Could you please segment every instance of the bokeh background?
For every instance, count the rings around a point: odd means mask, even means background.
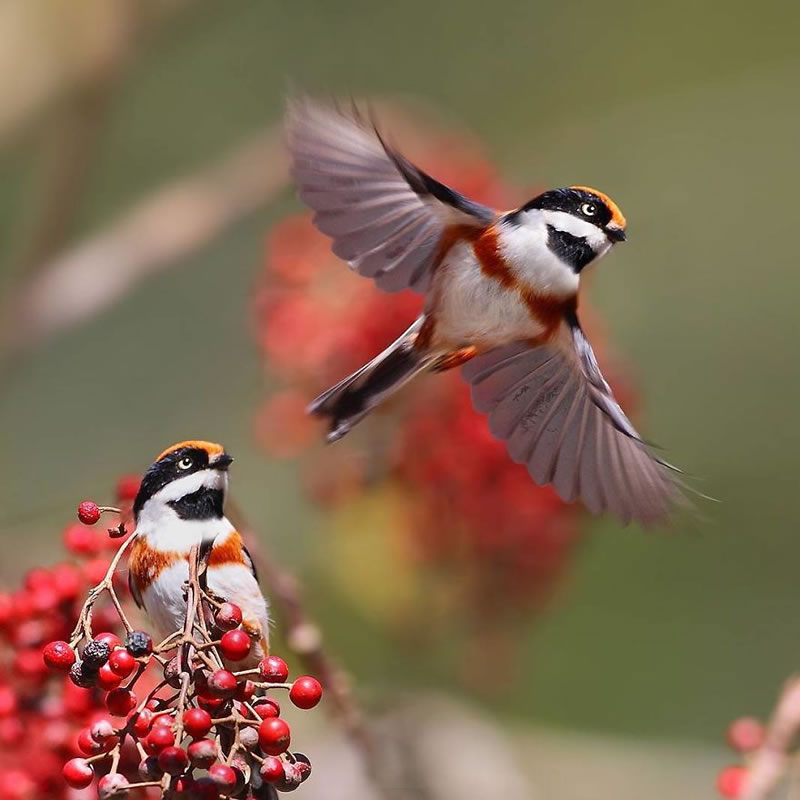
[[[194,436],[222,441],[235,456],[235,495],[283,561],[299,574],[330,646],[366,699],[401,693],[438,716],[439,703],[472,715],[507,740],[533,797],[712,797],[714,772],[727,759],[717,743],[732,716],[767,713],[784,677],[800,663],[796,616],[800,515],[796,499],[800,374],[795,362],[800,58],[796,38],[800,12],[793,2],[519,2],[336,2],[7,0],[0,9],[0,293],[6,341],[0,369],[0,578],[13,583],[26,567],[55,560],[60,530],[79,498],[109,494],[118,475],[144,468],[167,443]],[[331,549],[331,516],[310,501],[298,459],[275,457],[254,437],[254,417],[276,385],[254,340],[251,302],[263,278],[267,235],[278,221],[301,210],[284,178],[281,148],[264,146],[267,177],[231,218],[130,284],[108,307],[40,337],[26,328],[26,294],[63,253],[105,234],[135,209],[188,177],[201,176],[256,137],[274,136],[288,88],[298,86],[318,93],[353,94],[435,109],[450,125],[474,136],[510,185],[525,188],[579,183],[599,186],[616,198],[628,217],[630,237],[592,276],[586,296],[635,386],[644,430],[719,503],[704,502],[668,530],[623,529],[611,520],[578,519],[583,535],[545,608],[513,620],[511,650],[471,649],[443,629],[417,646],[370,609],[371,595],[346,586],[334,558],[358,560],[354,575],[368,574],[371,551]],[[486,659],[487,686],[480,690],[463,681],[463,658]],[[55,293],[62,310],[98,288],[92,272],[76,293]],[[155,214],[164,231],[185,225]],[[128,248],[147,251],[148,241],[131,241]]]

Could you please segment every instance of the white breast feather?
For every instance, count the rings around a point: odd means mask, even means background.
[[[437,273],[437,290],[432,295],[435,299],[436,339],[433,345],[452,349],[467,345],[492,346],[540,334],[543,328],[532,319],[529,310],[516,291],[504,286],[497,280],[484,274],[470,244],[460,242],[449,252]]]

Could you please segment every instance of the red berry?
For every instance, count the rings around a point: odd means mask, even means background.
[[[54,670],[67,672],[76,660],[76,655],[73,649],[65,641],[54,641],[46,645],[42,652],[42,658],[47,667]]]
[[[19,717],[7,717],[0,719],[0,744],[9,748],[14,748],[20,746],[25,739],[26,729]]]
[[[238,629],[227,631],[221,638],[220,643],[220,648],[224,658],[233,661],[241,661],[249,655],[251,647],[251,640],[249,635],[244,630]]]
[[[181,800],[198,800],[199,794],[194,777],[184,775],[177,778],[173,781],[171,788],[170,795]]]
[[[108,662],[100,667],[97,673],[97,685],[102,689],[108,691],[115,689],[120,685],[122,678],[113,672]]]
[[[721,796],[730,800],[734,800],[741,795],[747,775],[747,771],[745,767],[738,765],[726,767],[717,774],[716,785],[717,790]]]
[[[15,613],[15,604],[11,595],[7,593],[0,593],[0,627],[6,627],[12,620]]]
[[[237,681],[232,672],[224,669],[218,669],[212,673],[208,680],[208,688],[210,693],[219,698],[231,698],[237,689]]]
[[[277,656],[269,656],[259,662],[258,668],[261,678],[266,681],[277,683],[284,683],[288,679],[289,671],[288,666],[284,660]]]
[[[242,623],[242,612],[240,606],[227,602],[220,607],[215,616],[215,622],[218,627],[223,630],[231,630],[236,628]]]
[[[91,756],[101,753],[104,749],[103,745],[92,738],[89,729],[84,729],[78,734],[77,741],[77,745],[80,751],[86,755]]]
[[[138,493],[141,481],[139,475],[126,475],[119,479],[116,486],[116,496],[119,501],[133,501]]]
[[[249,702],[255,694],[256,686],[251,680],[246,680],[238,683],[235,695],[235,699],[241,702]]]
[[[761,721],[753,717],[742,717],[733,721],[729,726],[727,730],[727,741],[730,747],[737,751],[745,753],[758,749],[763,742],[765,735],[765,727]]]
[[[105,642],[108,646],[110,651],[114,651],[114,649],[121,646],[121,640],[116,634],[109,632],[104,632],[94,636],[94,641]]]
[[[275,756],[279,755],[287,750],[290,744],[290,729],[287,723],[281,718],[269,718],[261,722],[258,729],[260,747],[266,754]]]
[[[52,585],[62,601],[71,601],[77,598],[84,584],[81,572],[74,564],[64,563],[55,566],[52,570]]]
[[[207,769],[217,760],[218,754],[216,743],[209,739],[198,739],[190,744],[188,748],[188,756],[193,766],[202,769]]]
[[[259,717],[263,719],[280,716],[280,705],[273,697],[265,697],[260,699],[254,708]]]
[[[118,798],[125,797],[128,791],[129,781],[121,773],[112,773],[102,777],[98,783],[98,796],[99,800],[111,800],[111,798]]]
[[[322,695],[322,688],[320,683],[315,678],[308,676],[303,676],[296,679],[292,685],[289,694],[291,701],[298,707],[302,709],[309,709],[314,707],[320,702]]]
[[[220,796],[219,788],[215,782],[209,777],[203,777],[196,780],[192,796],[194,800],[217,800]]]
[[[39,681],[44,679],[47,674],[47,667],[43,661],[40,650],[34,649],[25,649],[17,652],[14,658],[14,668],[18,675],[24,678],[34,681]]]
[[[68,526],[63,533],[63,544],[67,550],[77,555],[81,555],[85,556],[98,554],[102,548],[102,542],[95,531],[78,522]]]
[[[100,508],[95,502],[86,500],[80,503],[78,507],[78,517],[81,522],[87,525],[93,525],[100,520],[101,513]]]
[[[137,771],[140,778],[144,781],[150,781],[159,780],[163,775],[163,770],[159,767],[157,756],[148,756],[139,763]]]
[[[180,747],[170,746],[162,750],[158,756],[158,766],[165,772],[174,776],[179,775],[185,771],[188,765],[189,761],[186,751]]]
[[[212,726],[212,719],[210,714],[205,710],[198,708],[192,708],[184,712],[183,717],[184,728],[187,734],[196,739],[202,738],[208,734]]]
[[[282,778],[276,782],[275,787],[279,792],[290,792],[295,790],[303,780],[303,776],[301,771],[297,764],[288,762],[284,762],[284,774]]]
[[[219,698],[199,696],[197,698],[199,707],[204,710],[219,716],[221,711],[228,701],[224,698]]]
[[[282,779],[284,774],[283,760],[275,756],[266,756],[263,761],[259,771],[263,780],[268,783],[274,783]]]
[[[106,697],[106,706],[111,714],[115,716],[125,716],[137,705],[137,698],[133,691],[123,688],[115,688],[108,693]]]
[[[132,729],[136,736],[143,739],[150,731],[153,721],[153,712],[145,707],[140,712],[133,714],[129,718],[133,717]]]
[[[91,783],[94,777],[94,770],[92,766],[87,763],[85,759],[81,758],[73,758],[65,764],[62,770],[62,774],[65,781],[70,787],[77,789],[82,789],[88,787]]]
[[[173,746],[175,742],[175,738],[170,726],[162,724],[154,724],[150,731],[144,739],[143,744],[147,752],[152,755],[157,755],[165,748]]]
[[[133,672],[136,667],[137,663],[134,657],[125,649],[120,648],[115,650],[109,655],[108,666],[111,671],[121,679],[127,678]]]
[[[228,793],[236,787],[237,781],[237,775],[235,770],[227,765],[218,763],[211,766],[208,771],[210,777],[223,793]]]

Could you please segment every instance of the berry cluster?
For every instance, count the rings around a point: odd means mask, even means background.
[[[741,755],[746,760],[762,746],[765,737],[766,729],[761,721],[753,717],[742,717],[733,721],[728,727],[726,735],[726,741],[730,748]],[[745,784],[748,774],[748,769],[746,765],[737,764],[727,766],[718,773],[716,780],[716,787],[719,795],[727,800],[735,800],[742,797]]]
[[[66,562],[48,570],[36,569],[27,575],[21,592],[0,596],[0,634],[12,661],[0,674],[0,794],[12,800],[89,797],[134,799],[139,797],[214,798],[276,798],[276,792],[294,791],[311,773],[310,759],[298,752],[290,752],[291,732],[272,693],[285,689],[293,705],[306,710],[318,705],[323,692],[318,680],[305,675],[290,682],[288,664],[276,655],[267,656],[251,669],[236,669],[250,654],[252,641],[242,624],[241,608],[209,593],[202,586],[203,564],[192,554],[185,626],[160,642],[130,624],[127,593],[117,569],[130,542],[126,527],[138,482],[127,478],[117,487],[121,510],[83,501],[78,508],[79,524],[68,526],[63,539],[78,563]],[[91,527],[106,513],[118,514],[121,522],[104,536]],[[116,552],[111,559],[103,553],[112,546]],[[42,731],[34,742],[31,730]]]
[[[477,611],[497,624],[498,616],[540,604],[561,572],[578,534],[577,515],[548,488],[535,487],[523,466],[510,462],[502,443],[492,439],[485,419],[471,408],[468,388],[456,370],[416,381],[413,389],[389,401],[358,429],[307,465],[307,481],[314,499],[325,504],[357,501],[384,485],[399,488],[407,508],[404,551],[413,565],[435,571],[438,586],[448,583],[473,621]],[[320,430],[303,410],[309,399],[365,363],[401,333],[421,310],[422,299],[408,291],[390,295],[377,290],[371,282],[353,274],[331,253],[329,240],[314,229],[307,215],[286,218],[270,232],[262,281],[254,303],[255,333],[267,366],[287,387],[269,399],[255,422],[258,438],[272,454],[297,455],[320,437]],[[511,192],[492,171],[478,149],[460,137],[445,134],[410,156],[433,174],[476,199],[497,207],[512,205]],[[623,393],[622,401],[630,408],[630,398]]]

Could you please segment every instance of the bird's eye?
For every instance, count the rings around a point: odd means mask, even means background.
[[[580,210],[582,214],[588,217],[594,216],[597,212],[597,208],[595,204],[591,203],[584,203],[580,206]]]
[[[191,468],[193,464],[193,460],[189,457],[182,457],[178,463],[178,468],[182,470],[187,470]]]

